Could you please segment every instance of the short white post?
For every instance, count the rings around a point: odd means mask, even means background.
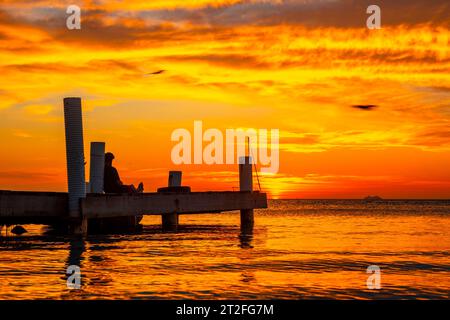
[[[64,113],[65,127],[66,149],[67,172],[68,184],[68,203],[69,217],[74,218],[75,224],[71,225],[73,233],[83,233],[87,232],[87,221],[83,221],[80,208],[80,199],[85,198],[86,196],[85,170],[84,163],[84,153],[83,132],[82,117],[81,98],[75,97],[64,98]]]
[[[91,142],[90,147],[90,176],[89,180],[90,192],[95,193],[102,193],[104,188],[104,173],[105,151],[105,142]]]
[[[253,192],[252,166],[252,158],[249,156],[239,157],[239,176],[240,192]],[[254,209],[240,209],[241,229],[241,233],[252,233],[254,224]]]
[[[170,171],[169,174],[168,186],[171,187],[180,187],[181,185],[182,175],[182,171]]]

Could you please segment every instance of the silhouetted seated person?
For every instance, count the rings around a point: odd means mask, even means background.
[[[139,193],[143,192],[144,187],[142,182],[138,185],[137,189],[134,185],[124,185],[120,179],[118,172],[112,165],[112,162],[115,157],[111,152],[105,153],[104,183],[104,193]]]

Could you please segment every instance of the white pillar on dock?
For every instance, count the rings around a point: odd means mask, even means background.
[[[253,191],[252,166],[252,158],[249,156],[239,157],[239,177],[240,191],[249,192]],[[241,227],[241,232],[245,234],[252,233],[254,224],[254,209],[240,209]]]
[[[65,127],[66,149],[68,188],[69,202],[68,200],[69,217],[79,218],[81,217],[80,210],[80,199],[86,197],[85,169],[84,164],[84,155],[83,132],[82,117],[81,98],[77,97],[64,98],[64,113]]]
[[[177,230],[179,222],[179,217],[178,213],[174,212],[176,213],[171,212],[173,213],[168,213],[162,214],[162,226],[164,230],[173,231]],[[181,171],[169,171],[168,186],[171,187],[181,187],[182,173]]]
[[[90,147],[90,176],[89,180],[90,192],[95,193],[102,193],[104,186],[104,173],[105,151],[105,142],[91,142]]]
[[[249,155],[244,157],[240,157],[239,160],[239,177],[240,191],[253,191],[252,167],[252,159]]]

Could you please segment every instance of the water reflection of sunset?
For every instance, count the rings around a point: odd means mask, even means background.
[[[138,234],[91,236],[84,240],[43,237],[39,227],[27,226],[30,232],[19,240],[0,238],[0,269],[1,273],[0,290],[2,299],[39,298],[72,299],[130,299],[135,298],[228,299],[291,299],[320,297],[369,299],[374,298],[442,298],[447,296],[450,288],[448,262],[449,227],[448,202],[430,203],[412,203],[398,202],[371,204],[361,202],[305,201],[271,201],[269,210],[257,210],[255,233],[243,236],[239,234],[239,215],[232,213],[216,215],[181,215],[178,233],[162,233],[159,227],[160,217],[147,215],[144,219],[144,231]],[[82,272],[82,290],[68,290],[66,286],[65,267],[72,264],[80,265]],[[382,290],[368,290],[366,286],[366,267],[373,264],[380,265]]]

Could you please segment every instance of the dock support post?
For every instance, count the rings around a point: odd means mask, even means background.
[[[68,233],[71,235],[87,235],[88,227],[88,219],[83,217],[82,218],[74,219],[69,223]]]
[[[77,97],[72,97],[68,98],[64,98],[64,115],[65,127],[66,149],[68,188],[69,234],[87,234],[87,219],[83,218],[80,203],[80,199],[86,197],[85,169],[84,164],[84,151],[83,134],[82,117],[81,98]]]
[[[252,160],[250,156],[239,157],[239,175],[240,191],[253,192],[252,167]],[[254,220],[254,209],[240,209],[241,231],[242,234],[250,234],[253,232]]]
[[[167,213],[162,215],[162,226],[163,230],[170,231],[176,231],[178,227],[179,218],[177,213]]]
[[[168,213],[162,214],[162,226],[163,230],[170,231],[176,231],[178,227],[179,220],[179,216],[178,213],[174,212],[172,213]],[[181,185],[182,176],[182,172],[180,171],[170,171],[169,173],[168,186],[171,187],[180,187]]]

